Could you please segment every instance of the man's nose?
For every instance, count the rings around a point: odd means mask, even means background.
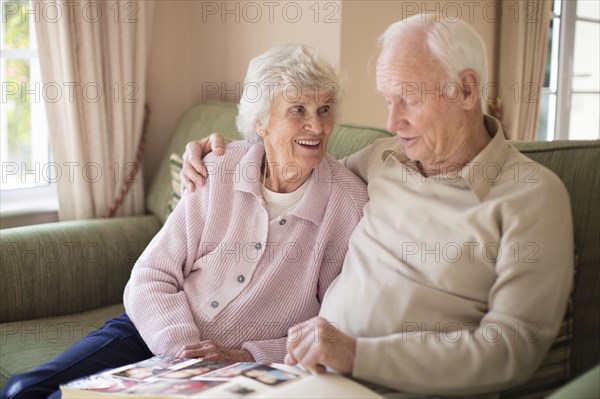
[[[388,109],[388,116],[386,126],[387,130],[392,132],[396,132],[402,130],[406,128],[408,124],[406,118],[404,106],[401,104],[397,103],[391,105]]]

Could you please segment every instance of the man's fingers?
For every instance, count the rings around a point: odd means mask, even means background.
[[[205,151],[205,146],[210,141],[206,138],[202,140],[190,142],[186,144],[186,148],[183,157],[183,167],[180,173],[182,183],[186,183],[184,187],[182,184],[182,194],[184,189],[188,189],[194,193],[196,187],[203,186],[208,175],[208,171],[202,160],[203,156],[211,150]]]
[[[223,155],[225,146],[225,140],[222,134],[218,133],[213,133],[207,138],[200,140],[187,143],[185,151],[183,155],[183,166],[180,173],[181,187],[181,195],[186,190],[193,192],[199,187],[204,186],[209,173],[207,168],[203,161],[203,157],[212,151],[217,155]]]
[[[323,357],[322,351],[323,347],[317,343],[311,343],[311,344],[304,353],[300,362],[300,363],[305,369],[314,374],[318,374],[326,372],[326,367],[321,363],[322,355]]]
[[[284,363],[288,365],[292,365],[292,366],[298,363],[297,359],[290,353],[287,353],[284,358]]]
[[[220,133],[213,133],[209,136],[210,146],[210,150],[206,152],[208,152],[211,150],[217,155],[223,155],[225,146],[225,141],[224,136]]]
[[[201,157],[194,157],[190,160],[190,164],[193,168],[200,176],[202,181],[206,180],[205,179],[208,175],[208,171]]]
[[[206,180],[204,175],[199,174],[198,172],[191,163],[187,163],[183,168],[181,172],[181,178],[182,184],[185,184],[185,189],[192,191],[190,192],[195,192],[195,189],[204,185]]]
[[[315,344],[312,338],[309,334],[305,334],[299,341],[295,343],[288,349],[288,353],[298,362],[304,365],[305,358],[313,345]]]
[[[180,197],[181,195],[182,197],[186,190],[193,192],[195,192],[195,184],[188,179],[189,178],[185,177],[182,170],[181,172],[180,170]]]
[[[315,335],[314,325],[319,319],[315,317],[294,326],[288,329],[288,335],[286,347],[287,351],[290,356],[290,361],[302,362],[302,357],[299,355],[306,351],[311,343]]]

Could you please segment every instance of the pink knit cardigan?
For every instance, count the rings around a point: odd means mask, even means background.
[[[173,355],[185,345],[208,339],[228,348],[245,348],[260,362],[282,362],[285,354],[285,342],[288,328],[318,314],[321,302],[327,288],[340,273],[350,234],[363,214],[363,207],[368,199],[365,184],[328,154],[314,170],[303,198],[287,215],[269,222],[260,188],[260,167],[265,148],[261,145],[240,142],[229,145],[223,157],[207,156],[205,160],[211,175],[206,185],[194,193],[186,192],[168,220],[137,261],[125,290],[124,301],[127,313],[154,354]]]

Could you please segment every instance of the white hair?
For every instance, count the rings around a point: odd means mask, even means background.
[[[460,73],[468,69],[474,70],[479,76],[481,98],[484,99],[483,90],[488,80],[487,71],[487,53],[485,45],[479,34],[463,20],[449,20],[438,14],[418,14],[397,22],[389,26],[379,39],[380,47],[386,48],[388,44],[400,38],[404,29],[408,27],[418,27],[425,30],[427,36],[425,42],[428,48],[441,64],[450,79],[458,80]]]
[[[252,142],[261,142],[262,138],[255,132],[255,124],[260,123],[265,129],[269,122],[271,108],[274,98],[284,90],[288,93],[295,93],[289,97],[299,97],[301,93],[306,92],[312,93],[315,89],[331,95],[333,117],[335,121],[339,115],[339,106],[341,100],[339,78],[333,67],[329,63],[318,57],[315,51],[311,47],[301,44],[287,44],[274,47],[250,61],[238,109],[238,114],[236,120],[237,127],[243,137]]]

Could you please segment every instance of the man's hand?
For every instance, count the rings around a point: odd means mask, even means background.
[[[223,155],[225,146],[225,141],[224,136],[220,133],[213,133],[207,138],[201,140],[189,142],[183,155],[183,167],[180,173],[181,187],[182,194],[187,189],[194,193],[196,188],[204,185],[209,173],[201,159],[212,151],[217,155]]]
[[[336,325],[321,317],[315,317],[291,328],[288,331],[287,354],[284,360],[286,364],[293,365],[299,363],[306,369],[314,373],[324,373],[327,366],[343,374],[351,374],[353,369],[356,346],[356,340],[340,331]]]
[[[195,358],[204,358],[202,360],[235,362],[253,362],[254,360],[253,356],[246,350],[239,350],[222,347],[210,341],[203,341],[196,344],[185,345],[176,355],[176,357]]]

